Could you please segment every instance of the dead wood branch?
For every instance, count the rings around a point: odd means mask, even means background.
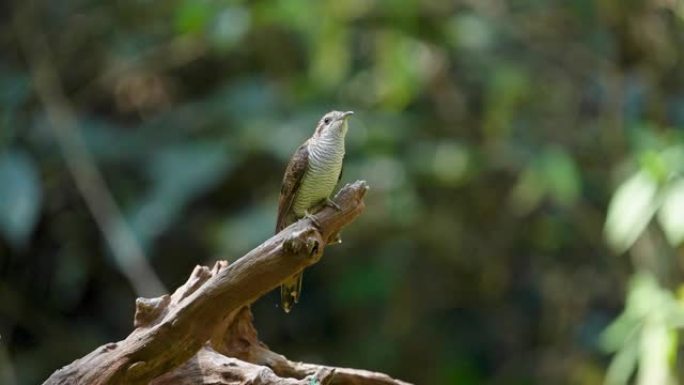
[[[345,226],[355,219],[364,209],[363,198],[368,187],[364,181],[343,187],[334,199],[341,209],[326,208],[315,215],[319,228],[309,220],[302,220],[285,229],[230,265],[221,260],[211,269],[201,266],[196,267],[186,283],[172,294],[151,299],[139,298],[136,303],[135,330],[123,341],[107,344],[54,373],[44,384],[146,384],[152,381],[155,385],[174,384],[311,384],[403,384],[383,374],[364,371],[291,362],[281,355],[271,351],[259,341],[253,325],[249,305],[259,297],[278,286],[283,280],[319,260],[327,243]]]

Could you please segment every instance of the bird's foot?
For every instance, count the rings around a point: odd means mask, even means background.
[[[324,206],[330,207],[336,210],[336,211],[340,211],[342,210],[340,206],[335,202],[329,198],[326,198],[325,203],[324,201]]]
[[[318,221],[312,213],[307,210],[305,213],[304,217],[310,220],[314,225],[316,227],[319,229],[321,228],[320,222]]]

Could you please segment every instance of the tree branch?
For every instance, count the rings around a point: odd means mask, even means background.
[[[156,385],[175,383],[236,383],[259,384],[273,383],[300,384],[302,379],[315,380],[322,384],[402,384],[384,375],[370,372],[290,362],[284,357],[271,351],[258,340],[248,306],[259,297],[278,286],[282,281],[319,260],[325,247],[342,228],[354,220],[364,209],[363,198],[368,188],[365,182],[359,181],[341,189],[335,198],[340,210],[326,208],[315,215],[318,228],[308,219],[301,220],[277,234],[232,264],[220,260],[211,270],[206,267],[197,266],[186,283],[171,294],[152,299],[140,298],[136,301],[135,330],[123,341],[102,346],[91,353],[54,373],[44,384],[146,384],[153,380]]]

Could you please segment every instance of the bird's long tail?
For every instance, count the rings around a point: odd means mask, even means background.
[[[281,303],[283,310],[288,314],[296,302],[297,304],[300,297],[302,287],[303,273],[299,273],[299,274],[292,276],[282,283],[281,288]]]

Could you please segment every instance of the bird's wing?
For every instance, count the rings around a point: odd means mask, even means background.
[[[295,197],[295,193],[298,189],[308,166],[309,153],[308,150],[308,139],[296,151],[290,161],[284,175],[279,199],[278,214],[276,225],[276,234],[284,228],[288,226],[287,219],[291,210]]]

